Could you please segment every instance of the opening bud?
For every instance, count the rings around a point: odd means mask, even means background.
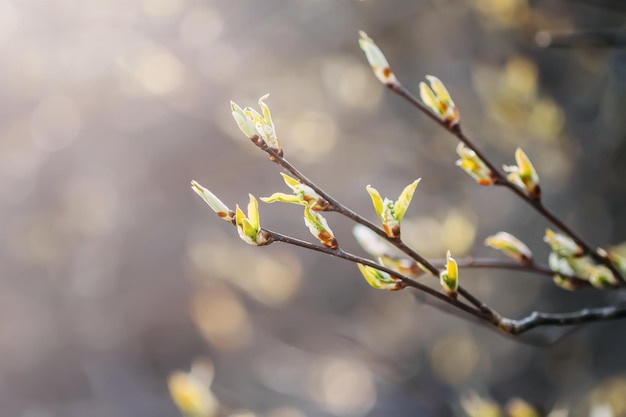
[[[498,232],[497,234],[490,236],[485,239],[485,245],[489,246],[506,254],[506,255],[523,263],[528,264],[532,263],[532,253],[528,247],[521,241],[514,236],[506,232]]]
[[[304,184],[284,173],[281,174],[286,184],[293,190],[293,194],[275,193],[268,197],[260,199],[267,203],[280,202],[307,205],[314,211],[322,211],[327,210],[331,207],[329,203],[310,187]]]
[[[364,52],[371,67],[379,81],[388,86],[397,85],[400,84],[391,70],[388,62],[383,53],[371,38],[363,31],[359,31],[360,38],[359,41],[359,45]]]
[[[265,101],[270,95],[266,94],[259,99],[258,103],[261,110],[261,113],[249,107],[243,109],[231,100],[231,109],[233,117],[241,131],[258,146],[262,146],[264,144],[282,157],[283,152],[279,142],[271,116],[270,110]]]
[[[414,195],[415,190],[421,180],[422,179],[418,179],[407,186],[403,191],[397,201],[393,201],[387,198],[383,199],[378,191],[369,185],[366,188],[372,200],[376,213],[381,220],[384,230],[389,238],[400,238],[400,223],[406,212]]]
[[[558,254],[563,257],[577,257],[583,255],[583,249],[579,246],[570,238],[561,234],[555,232],[550,229],[547,229],[544,238],[544,242],[548,243],[554,252]]]
[[[459,284],[459,275],[457,262],[451,256],[451,252],[447,250],[446,261],[446,269],[440,273],[440,283],[442,287],[448,296],[452,298],[456,298]]]
[[[333,234],[325,218],[321,216],[318,212],[314,211],[307,205],[305,205],[304,212],[304,217],[305,223],[313,235],[320,240],[323,245],[329,248],[334,249],[338,248],[338,243]]]
[[[195,181],[193,179],[191,182],[191,187],[211,208],[218,216],[228,222],[233,223],[235,218],[235,213],[231,210],[218,198],[210,191]]]
[[[459,124],[460,120],[460,115],[458,110],[451,98],[444,84],[436,77],[428,74],[426,77],[431,87],[421,81],[419,86],[421,99],[425,105],[431,109],[442,121],[445,121],[450,128]]]
[[[370,266],[357,263],[358,268],[370,286],[377,289],[392,291],[400,290],[405,287],[404,283],[385,272]]]
[[[463,169],[466,173],[476,180],[479,184],[487,186],[494,183],[492,172],[482,160],[478,157],[474,151],[461,142],[457,146],[456,151],[460,158],[460,159],[456,161],[456,165]]]
[[[510,166],[504,165],[503,168],[508,173],[507,177],[508,181],[514,184],[527,192],[529,196],[536,200],[541,199],[541,190],[539,184],[539,177],[533,165],[521,148],[517,148],[515,155],[517,165]]]
[[[258,207],[258,202],[254,196],[250,194],[250,201],[247,208],[247,217],[237,204],[236,210],[236,225],[240,238],[250,245],[262,246],[271,243],[268,234],[260,226],[260,221]]]

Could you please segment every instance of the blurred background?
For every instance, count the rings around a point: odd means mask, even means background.
[[[456,255],[501,256],[481,245],[485,237],[503,229],[523,239],[544,263],[548,252],[541,239],[547,223],[504,190],[480,187],[454,165],[456,140],[378,84],[357,45],[358,29],[366,30],[385,52],[398,78],[414,91],[427,73],[443,79],[461,112],[463,127],[497,164],[512,163],[515,147],[523,147],[540,173],[546,204],[594,245],[616,244],[626,239],[626,140],[626,53],[621,49],[539,48],[535,42],[536,32],[621,27],[625,14],[620,2],[499,0],[56,0],[0,0],[0,397],[0,415],[24,417],[91,416],[179,416],[167,390],[167,375],[201,357],[213,360],[216,374],[212,388],[225,410],[248,409],[269,417],[459,415],[458,399],[470,390],[503,401],[518,395],[549,410],[556,404],[573,404],[582,416],[587,403],[611,402],[616,415],[626,415],[626,336],[622,322],[592,324],[547,347],[519,343],[420,303],[409,291],[390,293],[370,289],[353,264],[279,244],[261,248],[249,247],[189,189],[189,179],[197,179],[230,206],[246,204],[248,191],[260,197],[287,190],[276,167],[239,132],[230,115],[229,100],[251,107],[266,92],[286,157],[333,196],[372,220],[376,218],[364,186],[371,183],[384,195],[395,197],[412,180],[423,177],[402,228],[409,245],[427,257],[442,258],[448,248]],[[617,301],[622,295],[588,291],[569,293],[554,286],[549,278],[511,272],[463,271],[462,283],[504,314],[517,319],[533,310],[566,311]],[[298,206],[262,204],[261,225],[311,241]],[[351,236],[351,223],[330,213],[327,218],[343,249],[364,255]]]

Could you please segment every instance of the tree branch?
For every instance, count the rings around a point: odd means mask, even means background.
[[[407,255],[422,265],[438,280],[441,271],[425,258],[406,245],[400,238],[396,239],[389,238],[385,231],[376,226],[358,214],[342,204],[315,184],[291,164],[282,156],[264,144],[260,144],[261,149],[268,153],[273,161],[281,166],[296,177],[304,184],[308,185],[331,205],[332,210],[349,218],[355,222],[368,228]],[[492,318],[496,323],[502,316],[461,286],[457,290],[459,294],[485,314]]]
[[[465,257],[457,260],[459,268],[478,269],[490,269],[513,270],[552,277],[556,274],[549,267],[535,263],[525,264],[516,261],[503,259]],[[588,280],[575,275],[570,275],[558,274],[574,283],[577,287],[586,288],[592,287]],[[446,260],[432,260],[433,265],[444,265]]]
[[[614,264],[606,257],[601,255],[588,244],[570,228],[565,224],[537,199],[533,199],[516,186],[507,180],[505,175],[498,169],[461,129],[459,124],[455,125],[451,127],[432,112],[408,90],[399,82],[387,85],[391,90],[403,98],[439,125],[454,135],[469,148],[474,151],[490,170],[494,178],[494,184],[502,186],[510,190],[534,209],[547,220],[575,241],[583,250],[584,254],[590,255],[597,263],[602,264],[609,268],[618,281],[622,284],[626,283]]]
[[[622,304],[597,308],[590,308],[568,313],[552,313],[534,312],[525,318],[518,320],[513,320],[503,319],[502,326],[509,327],[511,335],[519,335],[539,326],[546,326],[550,325],[565,326],[574,325],[597,321],[605,321],[626,318],[626,305]]]
[[[458,308],[475,317],[481,320],[485,320],[497,327],[499,323],[494,321],[492,317],[487,317],[485,313],[481,311],[443,294],[425,285],[415,281],[403,275],[396,271],[374,262],[366,258],[363,258],[346,252],[339,248],[335,249],[331,249],[324,246],[314,244],[304,241],[269,230],[263,229],[268,235],[272,241],[285,243],[326,254],[335,257],[347,260],[354,263],[360,263],[377,269],[387,273],[403,282],[408,287],[412,287],[430,295],[446,303]]]

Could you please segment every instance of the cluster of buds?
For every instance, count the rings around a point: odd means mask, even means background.
[[[237,204],[236,209],[236,215],[235,219],[238,232],[240,238],[250,245],[255,245],[260,246],[271,243],[271,241],[266,231],[260,227],[260,218],[258,208],[258,202],[252,194],[248,194],[250,199],[247,209],[247,217]]]
[[[254,143],[258,146],[266,146],[282,157],[283,152],[279,142],[271,116],[269,106],[263,101],[268,98],[270,94],[266,94],[259,99],[258,103],[261,110],[262,114],[255,110],[249,107],[243,109],[235,103],[231,101],[231,107],[232,115],[241,131]]]
[[[585,280],[594,287],[601,289],[615,287],[619,283],[609,268],[604,265],[597,265],[589,256],[585,256],[577,258],[573,257],[565,257],[560,255],[553,251],[549,256],[549,265],[551,270],[555,272],[554,280],[556,284],[566,289],[573,290],[580,288],[580,281],[576,281],[571,277],[576,277],[580,279]]]
[[[547,229],[544,236],[544,240],[551,248],[555,253],[562,257],[570,258],[571,257],[579,257],[584,254],[583,248],[578,245],[575,241],[568,237],[554,231],[550,229]]]
[[[385,272],[373,267],[359,263],[357,263],[358,268],[370,286],[376,289],[388,290],[389,291],[396,291],[405,288],[404,282],[396,278]]]
[[[242,240],[251,245],[262,246],[272,242],[267,232],[260,227],[260,219],[257,200],[253,195],[249,194],[250,200],[247,210],[248,214],[244,214],[237,204],[235,212],[230,209],[210,191],[195,181],[191,181],[191,187],[216,213],[221,218],[232,224],[236,225],[238,233]]]
[[[284,173],[281,174],[287,186],[292,189],[293,194],[277,193],[272,194],[270,197],[261,198],[261,200],[267,203],[280,202],[304,205],[309,206],[310,210],[319,211],[329,210],[330,204],[310,187],[304,184]]]
[[[310,187],[283,173],[282,175],[285,182],[292,190],[294,194],[276,193],[261,200],[270,203],[275,201],[304,205],[304,222],[314,236],[326,247],[336,249],[338,244],[325,218],[317,212],[330,209],[330,204]],[[192,189],[222,218],[236,226],[240,237],[248,244],[260,246],[272,243],[271,234],[261,228],[257,200],[251,194],[246,215],[239,207],[233,212],[211,192],[196,182],[192,181]],[[269,108],[264,101],[269,95],[265,95],[259,99],[259,104],[262,114],[251,108],[243,109],[235,103],[231,102],[232,115],[240,129],[258,146],[266,146],[276,152],[278,156],[282,157],[283,153],[276,135]]]
[[[574,262],[574,260],[583,254],[583,249],[570,238],[555,232],[550,229],[547,229],[543,240],[550,245],[552,251],[549,256],[548,261],[549,267],[555,274],[553,278],[554,283],[560,287],[569,290],[575,290],[580,288],[572,278],[578,273],[573,266],[583,266],[580,262]]]
[[[458,127],[460,120],[460,114],[445,86],[437,77],[431,75],[427,75],[426,78],[430,84],[430,88],[425,82],[420,82],[419,86],[421,99],[425,105],[429,107],[435,115],[437,115],[439,119],[446,123],[449,128]]]
[[[501,251],[508,256],[524,264],[530,264],[533,262],[532,253],[528,247],[521,241],[514,236],[506,232],[501,231],[494,235],[487,237],[484,243],[488,246]]]
[[[335,249],[339,246],[325,218],[321,216],[318,212],[330,209],[330,204],[310,187],[302,183],[286,174],[281,173],[286,184],[293,190],[293,194],[275,193],[268,197],[260,199],[267,203],[280,202],[303,205],[304,207],[304,220],[311,233],[320,240],[324,246]]]
[[[538,201],[541,197],[541,192],[539,184],[539,177],[533,165],[521,148],[517,148],[515,155],[517,165],[508,166],[504,164],[503,169],[508,173],[507,177],[508,181],[514,184],[523,190],[527,192],[530,197]]]
[[[366,188],[372,200],[376,213],[382,222],[383,227],[388,237],[394,239],[400,238],[400,223],[406,212],[414,195],[415,190],[421,179],[419,179],[408,185],[395,202],[387,198],[383,199],[378,191],[369,185]]]
[[[544,237],[544,241],[550,245],[552,251],[549,257],[549,265],[551,270],[555,272],[554,280],[557,285],[570,290],[580,287],[574,281],[571,277],[576,277],[588,281],[593,287],[600,288],[610,288],[616,286],[619,282],[610,269],[604,265],[599,265],[589,256],[584,256],[584,251],[578,244],[568,237],[548,229]]]
[[[560,287],[571,291],[580,288],[572,278],[576,274],[568,258],[560,256],[555,252],[551,252],[548,259],[549,268],[555,273],[553,280],[556,285]]]
[[[466,146],[464,143],[460,142],[457,146],[456,151],[460,158],[455,164],[461,168],[481,185],[492,185],[494,181],[492,172],[482,159],[477,155],[475,151]]]
[[[429,81],[430,86],[423,82],[419,84],[420,96],[424,104],[441,120],[450,128],[458,127],[460,120],[460,115],[458,110],[444,84],[436,77],[428,74],[425,78]],[[364,52],[369,63],[375,75],[380,82],[389,87],[399,87],[400,83],[392,71],[388,62],[384,54],[372,39],[365,32],[360,31],[359,45]]]
[[[440,272],[440,283],[442,287],[448,296],[452,298],[456,298],[459,285],[459,271],[457,263],[454,258],[451,257],[451,252],[447,250],[446,261],[446,269]]]

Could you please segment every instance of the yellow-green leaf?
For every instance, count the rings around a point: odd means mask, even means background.
[[[376,212],[378,216],[382,218],[383,214],[383,200],[379,192],[374,188],[369,185],[365,188],[369,194],[371,198]]]
[[[418,179],[406,187],[401,194],[398,200],[395,202],[394,207],[395,216],[397,221],[401,221],[405,214],[412,199],[417,186],[420,183],[421,179]]]

